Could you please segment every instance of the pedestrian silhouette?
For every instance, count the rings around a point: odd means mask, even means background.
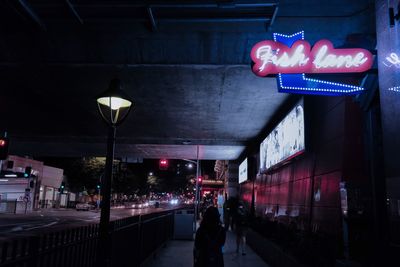
[[[220,215],[216,207],[211,206],[206,209],[204,213],[202,221],[199,228],[196,232],[194,251],[194,267],[224,267],[222,248],[225,242],[226,235],[224,229],[221,225],[220,219]]]

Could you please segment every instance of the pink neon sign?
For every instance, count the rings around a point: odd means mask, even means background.
[[[251,50],[251,60],[255,63],[252,68],[254,73],[259,76],[266,76],[270,74],[287,73],[335,73],[358,72],[363,72],[369,70],[373,63],[373,55],[367,50],[359,48],[343,49],[335,49],[330,41],[326,40],[320,40],[311,49],[311,45],[307,41],[301,40],[296,41],[290,48],[282,43],[268,40],[257,43]]]

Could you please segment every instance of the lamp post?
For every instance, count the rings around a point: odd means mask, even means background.
[[[107,248],[110,243],[109,229],[111,189],[112,173],[112,168],[114,157],[114,153],[116,132],[116,128],[127,116],[130,110],[132,103],[130,99],[122,90],[121,80],[115,79],[110,82],[109,88],[97,98],[97,103],[99,111],[103,119],[108,124],[108,129],[107,152],[105,170],[103,179],[101,181],[101,213],[99,229],[99,246],[97,260],[99,265],[105,267],[111,266],[109,255],[111,251]]]
[[[199,153],[199,149],[197,145],[197,155],[196,172],[196,184],[195,201],[195,214],[194,218],[195,222],[195,231],[196,229],[196,224],[198,219],[199,213],[200,192],[199,182],[200,170],[200,164],[198,155]]]
[[[197,160],[195,161],[190,160],[186,159],[182,159],[196,165],[196,174],[195,187],[196,193],[195,191],[194,209],[193,228],[194,232],[196,232],[196,224],[198,219],[200,196],[199,188],[200,188],[199,184],[200,170],[199,150],[199,149],[199,145],[196,146],[197,152]]]
[[[199,187],[200,167],[200,162],[198,158],[197,157],[197,161],[195,161],[187,159],[181,159],[188,162],[189,162],[188,167],[188,168],[192,169],[194,164],[195,166],[196,164],[196,172],[195,189],[196,190],[195,197],[195,222],[197,219],[197,213],[198,205],[197,205],[199,201],[198,202],[199,194]]]

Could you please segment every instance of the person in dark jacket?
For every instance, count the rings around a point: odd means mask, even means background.
[[[226,237],[225,229],[221,226],[220,215],[216,207],[210,206],[206,210],[199,228],[196,232],[195,240],[194,255],[194,267],[223,267],[224,265],[222,249],[224,245]]]
[[[236,253],[240,253],[239,252],[240,247],[242,255],[246,255],[246,237],[248,229],[248,220],[249,214],[243,202],[239,201],[236,214],[235,224],[236,222],[236,245],[237,245],[236,249]]]
[[[235,226],[235,222],[237,209],[238,202],[237,198],[233,197],[230,197],[224,204],[224,223],[226,232],[228,229],[229,231],[229,225],[232,231],[233,231]]]

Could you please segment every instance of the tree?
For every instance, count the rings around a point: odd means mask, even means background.
[[[53,166],[64,170],[64,174],[66,177],[68,186],[71,191],[76,192],[83,191],[84,188],[89,189],[87,190],[95,189],[96,184],[100,182],[100,178],[104,170],[105,162],[105,158],[88,157],[86,158],[49,158],[41,159],[47,165]]]
[[[144,190],[146,183],[145,178],[144,180],[143,174],[139,173],[135,173],[131,166],[126,164],[122,169],[120,163],[119,166],[114,173],[113,180],[113,190],[117,193],[132,194],[136,193],[143,194],[145,190]]]

